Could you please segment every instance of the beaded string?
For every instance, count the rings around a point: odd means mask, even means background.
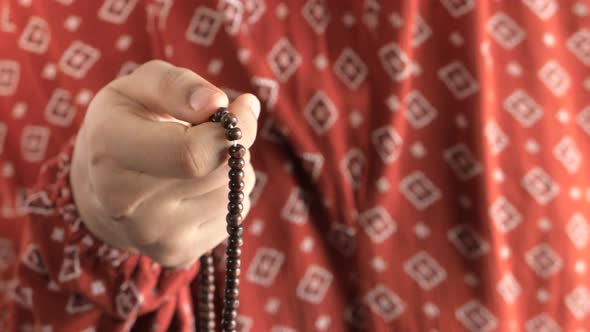
[[[226,138],[233,143],[228,149],[229,158],[228,163],[230,170],[228,174],[229,180],[228,186],[229,190],[226,220],[227,224],[227,231],[229,235],[226,251],[226,274],[221,326],[223,332],[235,332],[237,327],[236,317],[239,304],[239,281],[241,261],[241,252],[243,228],[241,224],[243,207],[242,202],[244,198],[244,171],[246,148],[237,142],[242,136],[241,129],[237,127],[238,118],[226,108],[219,108],[214,115],[209,118],[211,122],[220,122],[226,130]],[[200,283],[199,304],[199,321],[200,331],[215,332],[214,291],[215,293],[214,261],[210,252],[200,257],[200,266],[199,277]]]

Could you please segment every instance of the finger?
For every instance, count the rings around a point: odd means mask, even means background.
[[[178,221],[177,225],[182,226],[182,220],[187,223],[194,223],[200,221],[212,219],[220,211],[227,212],[228,198],[229,189],[226,179],[223,185],[207,193],[181,200],[173,209],[174,219]],[[246,207],[245,204],[254,186],[255,180],[255,176],[253,167],[249,166],[244,169],[244,196],[242,204],[242,214]],[[161,215],[154,219],[171,219],[169,214],[165,215]],[[160,211],[147,212],[147,215],[152,216],[159,214]]]
[[[228,158],[227,149],[231,144],[225,137],[225,130],[217,123],[208,122],[191,127],[172,122],[155,122],[150,119],[136,116],[136,105],[111,90],[103,90],[93,101],[93,108],[106,110],[103,112],[93,112],[88,115],[83,133],[88,136],[88,141],[93,142],[89,157],[95,162],[103,158],[115,159],[121,167],[161,177],[176,178],[197,178],[207,175],[220,166]],[[249,147],[256,136],[256,125],[253,114],[259,106],[255,98],[242,98],[231,105],[242,122],[241,126],[245,135],[239,142]]]
[[[257,133],[257,122],[261,108],[259,100],[253,94],[244,94],[235,99],[229,108],[238,118],[238,126],[242,132],[242,137],[239,142],[241,144],[248,148],[252,146],[255,140]]]
[[[164,189],[167,197],[174,197],[174,199],[193,199],[222,187],[227,189],[228,181],[228,173],[230,169],[226,162],[225,162],[207,176],[195,179],[175,180]],[[250,153],[247,151],[244,157],[246,165],[243,170],[245,174],[254,173],[250,160]],[[250,183],[245,180],[246,188],[249,188]]]
[[[227,107],[228,99],[224,92],[189,69],[178,67],[164,61],[154,60],[142,65],[131,74],[120,78],[111,83],[109,87],[137,102],[139,106],[144,105],[149,111],[165,115],[194,124],[205,122],[220,107]]]

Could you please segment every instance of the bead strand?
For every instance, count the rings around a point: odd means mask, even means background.
[[[215,283],[213,258],[210,252],[200,257],[200,271],[199,276],[200,280],[199,301],[199,319],[200,327],[199,331],[210,332],[215,332],[215,320],[214,301]]]
[[[215,114],[210,117],[211,122],[220,122],[226,130],[225,137],[233,143],[228,150],[229,157],[228,162],[230,169],[228,173],[229,180],[228,185],[229,192],[226,219],[228,236],[226,254],[226,274],[221,326],[223,332],[235,332],[237,328],[237,310],[239,306],[239,289],[241,266],[241,248],[243,244],[242,233],[243,235],[242,216],[244,195],[243,191],[245,187],[244,178],[245,156],[247,151],[245,147],[237,142],[242,136],[241,129],[237,127],[238,118],[226,108],[219,108]],[[213,272],[213,261],[211,255],[205,255],[201,260],[201,268],[200,272],[201,282],[201,297],[200,308],[201,330],[209,332],[215,329],[215,314],[212,300],[214,296],[214,285],[208,282],[215,280],[213,274],[209,277],[207,264],[211,263],[211,272]]]

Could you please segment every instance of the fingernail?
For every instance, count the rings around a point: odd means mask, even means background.
[[[206,87],[201,87],[194,91],[190,96],[189,101],[191,108],[198,111],[206,106],[211,97],[218,93],[217,91]]]
[[[261,111],[261,107],[260,103],[257,98],[250,98],[250,106],[255,115],[256,119],[258,119]]]

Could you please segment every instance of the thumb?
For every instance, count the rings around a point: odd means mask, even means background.
[[[159,60],[152,60],[137,68],[132,74],[120,78],[112,82],[109,87],[144,106],[148,111],[194,124],[199,124],[207,121],[210,116],[220,107],[227,107],[228,99],[224,92],[191,70],[175,66],[167,62]]]

